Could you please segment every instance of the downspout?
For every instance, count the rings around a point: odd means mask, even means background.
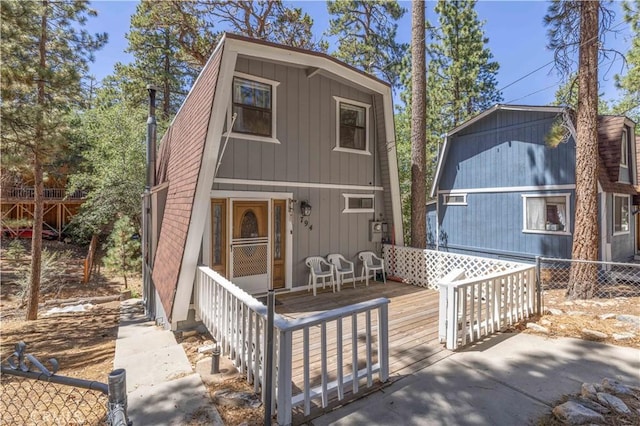
[[[155,308],[155,289],[151,277],[152,266],[150,249],[152,240],[151,233],[152,214],[151,207],[151,189],[155,184],[156,142],[156,136],[157,124],[155,114],[155,99],[157,88],[152,85],[147,85],[149,97],[149,113],[147,121],[146,152],[146,178],[143,199],[143,243],[142,247],[143,269],[143,302],[145,310],[145,316],[150,319],[154,320],[156,315]]]

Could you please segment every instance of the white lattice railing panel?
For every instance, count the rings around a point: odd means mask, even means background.
[[[397,277],[410,284],[436,289],[440,280],[452,271],[458,269],[464,269],[467,278],[479,277],[510,270],[522,266],[521,263],[463,255],[454,253],[395,246],[383,245],[383,254],[388,275]]]

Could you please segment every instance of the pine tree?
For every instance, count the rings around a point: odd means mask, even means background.
[[[87,71],[88,63],[93,60],[92,54],[107,41],[106,34],[91,35],[81,28],[87,23],[88,17],[95,16],[95,12],[88,8],[88,2],[79,0],[56,1],[43,0],[30,2],[4,1],[0,3],[0,12],[3,40],[0,46],[3,64],[0,74],[0,90],[3,125],[1,135],[3,153],[10,153],[9,158],[23,158],[23,163],[31,165],[35,191],[32,248],[31,275],[26,320],[37,319],[41,275],[44,169],[46,164],[53,161],[68,129],[68,114],[82,102],[81,78]]]
[[[211,14],[221,22],[229,26],[231,31],[253,38],[265,40],[294,47],[304,48],[309,50],[326,51],[327,45],[324,41],[315,41],[312,33],[313,19],[299,8],[289,8],[282,0],[258,1],[229,1],[209,0]]]
[[[412,80],[411,143],[411,247],[426,248],[426,177],[425,170],[426,156],[425,152],[426,146],[426,53],[425,26],[425,4],[421,1],[413,1],[412,6],[412,36],[411,40]]]
[[[550,26],[549,35],[549,47],[555,50],[556,64],[561,70],[569,71],[574,61],[570,54],[577,46],[578,54],[578,101],[576,117],[576,195],[572,255],[573,260],[598,260],[598,202],[597,198],[598,142],[597,125],[598,103],[598,46],[600,42],[600,36],[610,21],[610,16],[605,8],[601,9],[599,1],[582,1],[572,0],[552,3],[545,18],[546,24]],[[591,298],[595,292],[597,281],[597,270],[594,263],[573,263],[570,272],[568,294],[570,298]],[[603,13],[602,28],[599,15]]]
[[[135,273],[140,270],[141,264],[141,246],[139,238],[135,238],[136,231],[130,218],[123,215],[115,222],[113,230],[109,238],[107,254],[104,260],[105,266],[121,274],[124,280],[125,288],[128,288],[128,276]]]
[[[368,73],[373,74],[395,86],[398,82],[403,54],[408,49],[407,45],[396,42],[397,22],[405,13],[405,9],[400,6],[397,1],[379,0],[336,0],[327,2],[328,13],[335,17],[329,21],[328,36],[338,36],[338,49],[331,55]]]
[[[618,104],[614,108],[617,113],[627,115],[633,118],[636,123],[640,123],[640,0],[635,0],[633,3],[624,1],[623,6],[625,13],[625,21],[630,24],[633,34],[632,44],[630,49],[625,56],[629,67],[627,74],[623,76],[616,75],[616,84],[623,92],[623,97]],[[640,134],[640,125],[636,125],[636,134]]]
[[[200,64],[187,60],[180,48],[179,36],[180,30],[171,2],[160,2],[152,0],[142,0],[131,19],[131,31],[125,36],[129,42],[126,52],[134,55],[134,61],[129,64],[118,63],[115,67],[115,75],[110,78],[119,84],[120,93],[134,108],[146,104],[148,100],[146,86],[151,83],[158,87],[158,102],[161,119],[168,120],[176,113],[201,68]],[[206,28],[201,31],[209,34],[213,34]]]
[[[432,104],[439,114],[447,117],[445,128],[440,130],[447,131],[461,123],[471,116],[484,110],[502,100],[501,94],[497,89],[497,74],[500,64],[491,60],[493,56],[487,46],[488,41],[482,28],[485,22],[479,21],[475,9],[476,0],[463,1],[459,0],[451,1],[439,0],[435,8],[439,18],[439,25],[434,32],[434,42],[430,47],[431,60],[430,65],[430,73],[433,77],[429,87],[441,95],[441,99],[432,98]]]

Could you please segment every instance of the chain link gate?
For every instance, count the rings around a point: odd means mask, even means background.
[[[52,358],[43,363],[34,356],[26,352],[26,343],[20,342],[15,345],[15,351],[0,366],[0,423],[4,425],[96,425],[127,426],[132,424],[127,418],[126,373],[121,369],[112,371],[109,375],[107,384],[99,382],[57,375],[59,366],[57,360]]]

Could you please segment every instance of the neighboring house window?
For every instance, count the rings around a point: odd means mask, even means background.
[[[630,229],[630,197],[627,195],[613,195],[613,221],[614,227],[613,231],[614,235],[619,234],[625,234],[629,233]]]
[[[445,194],[447,195],[443,195],[443,204],[446,205],[467,205],[467,194]]]
[[[343,194],[345,201],[345,207],[342,213],[374,213],[374,195],[352,194]]]
[[[238,138],[274,142],[278,142],[276,138],[276,118],[275,109],[276,97],[275,88],[280,83],[241,73],[235,73],[233,80],[232,87],[231,112],[228,116],[228,128],[232,127],[232,136]],[[236,114],[235,121],[231,118]]]
[[[628,167],[628,139],[627,132],[626,128],[624,128],[622,133],[621,144],[621,156],[620,165],[623,167]]]
[[[336,109],[337,111],[337,141],[334,150],[339,151],[346,151],[365,154],[369,154],[369,145],[368,118],[370,105],[355,101],[334,97],[337,103]]]
[[[523,232],[540,233],[558,233],[567,234],[570,228],[569,219],[569,194],[555,194],[551,196],[539,195],[523,195],[524,215],[523,228]]]

